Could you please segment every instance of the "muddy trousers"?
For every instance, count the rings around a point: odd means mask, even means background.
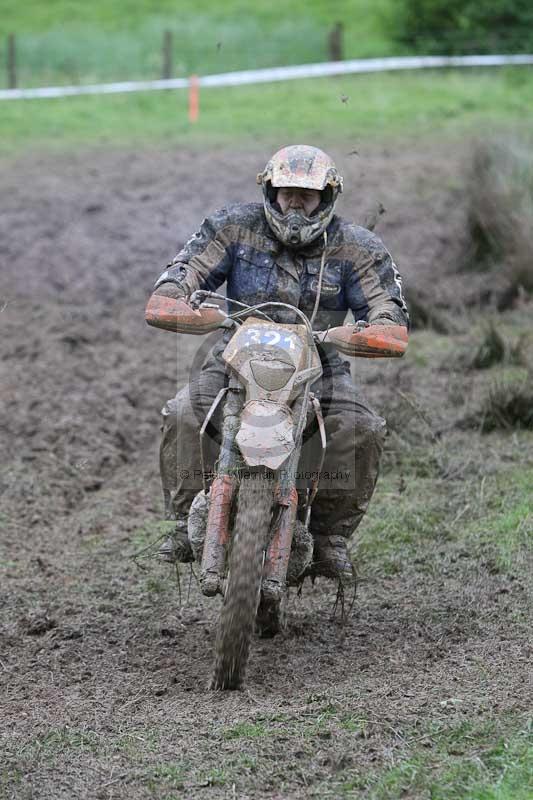
[[[310,527],[313,535],[337,534],[349,539],[366,511],[375,487],[385,432],[385,421],[370,409],[353,383],[348,364],[339,359],[332,369],[325,365],[324,376],[310,388],[320,401],[326,430],[327,448],[320,476],[319,488],[312,507]],[[199,430],[217,394],[228,383],[224,365],[216,354],[211,353],[202,368],[174,398],[168,401],[162,411],[163,419],[160,453],[160,464],[166,519],[185,521],[194,496],[203,488]],[[304,440],[299,478],[305,479],[310,471],[318,469],[316,455],[320,434],[309,425]],[[209,425],[204,439],[205,471],[213,471],[220,440],[221,415],[216,413]]]

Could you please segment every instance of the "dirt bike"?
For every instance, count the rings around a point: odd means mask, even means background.
[[[204,465],[204,438],[207,426],[219,406],[222,413],[222,432],[217,464],[209,483],[193,502],[189,516],[189,538],[196,556],[201,562],[199,583],[204,596],[224,596],[217,633],[212,689],[236,689],[242,683],[255,625],[265,634],[276,634],[282,623],[288,586],[297,585],[312,565],[313,541],[309,528],[312,504],[316,495],[326,446],[325,430],[319,401],[311,391],[311,384],[321,376],[322,368],[317,343],[331,342],[344,355],[374,358],[402,356],[408,344],[405,327],[373,325],[362,329],[357,325],[346,325],[322,331],[313,331],[311,322],[300,309],[277,301],[248,306],[238,302],[239,309],[231,315],[209,300],[228,300],[213,292],[199,290],[186,301],[153,294],[145,311],[148,324],[178,333],[205,334],[225,326],[232,334],[222,355],[228,369],[229,384],[219,392],[200,429],[200,446]],[[308,481],[298,477],[304,430],[313,416],[319,432],[321,453]],[[266,310],[290,309],[299,324],[278,323],[269,317]]]

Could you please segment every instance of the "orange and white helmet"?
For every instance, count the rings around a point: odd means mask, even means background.
[[[331,221],[338,195],[342,192],[343,181],[337,170],[333,161],[326,153],[315,147],[307,145],[291,145],[283,148],[274,154],[267,164],[263,172],[258,174],[257,181],[262,187],[263,191],[265,214],[269,225],[279,240],[291,247],[302,247],[311,242],[323,233]],[[277,190],[284,187],[313,189],[321,192],[321,202],[315,211],[308,217],[299,210],[290,210],[284,215],[276,202]]]

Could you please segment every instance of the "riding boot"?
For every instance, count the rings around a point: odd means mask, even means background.
[[[326,577],[340,580],[345,584],[354,582],[355,576],[355,570],[347,550],[347,546],[345,537],[339,535],[319,534],[314,534],[314,547],[313,562],[311,568],[311,574],[316,576],[319,575]]]
[[[194,557],[187,533],[187,519],[177,519],[175,530],[169,535],[159,548],[158,555],[162,560],[171,563],[179,562],[186,563],[194,561]]]

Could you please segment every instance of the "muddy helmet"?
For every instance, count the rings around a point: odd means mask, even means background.
[[[257,182],[262,186],[265,212],[268,223],[278,239],[290,247],[302,247],[313,241],[324,232],[332,218],[337,198],[342,189],[343,182],[331,158],[320,149],[307,145],[293,145],[282,148],[274,154],[267,164],[263,172],[258,174]],[[286,187],[319,190],[321,194],[321,202],[315,211],[308,217],[300,210],[290,210],[284,215],[276,201],[277,189]]]

